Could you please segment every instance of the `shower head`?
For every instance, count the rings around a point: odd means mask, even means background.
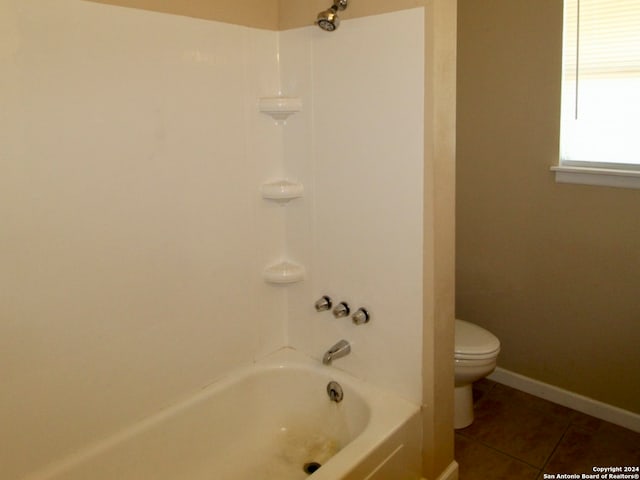
[[[333,7],[329,9],[320,13],[317,18],[316,23],[320,28],[326,31],[333,31],[338,28],[340,21],[335,9]]]
[[[346,9],[348,4],[348,0],[333,0],[333,5],[329,9],[319,13],[316,20],[316,24],[322,29],[326,31],[333,31],[339,27],[340,20],[336,12]]]

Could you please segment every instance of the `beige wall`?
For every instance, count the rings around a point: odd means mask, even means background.
[[[278,30],[278,0],[191,0],[187,1],[183,0],[86,0],[94,2],[180,15],[260,28],[274,30]]]
[[[456,39],[456,2],[451,0],[428,1],[425,10],[425,148],[424,183],[424,293],[423,297],[424,313],[423,336],[423,441],[424,445],[423,470],[426,479],[436,479],[449,466],[453,456],[453,397],[454,291],[452,287],[455,283],[455,167]],[[457,478],[457,471],[453,475],[445,478]]]
[[[306,26],[313,24],[318,13],[329,8],[332,4],[332,0],[310,0],[306,1],[294,0],[193,0],[186,2],[182,0],[86,0],[95,2],[120,6],[181,15],[274,30],[282,30]],[[410,8],[424,6],[430,2],[426,0],[396,0],[392,2],[385,0],[368,0],[362,1],[352,0],[348,8],[339,14],[341,19],[346,19],[390,12]]]
[[[557,162],[559,118],[562,2],[555,0],[494,0],[490,1],[460,0],[458,27],[457,219],[457,317],[477,323],[493,331],[503,342],[498,365],[510,370],[634,412],[640,412],[640,348],[640,301],[640,191],[578,185],[556,184],[549,167]]]

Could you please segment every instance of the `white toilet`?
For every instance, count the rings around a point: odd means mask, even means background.
[[[477,325],[461,320],[455,320],[455,394],[454,417],[454,429],[463,428],[471,424],[474,418],[473,410],[472,383],[488,375],[495,369],[497,359],[500,349],[500,341],[495,335]]]

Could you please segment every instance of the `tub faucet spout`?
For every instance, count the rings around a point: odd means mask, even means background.
[[[345,340],[340,340],[327,351],[324,355],[323,360],[323,364],[330,365],[333,359],[340,358],[345,356],[350,353],[351,348],[349,343]]]

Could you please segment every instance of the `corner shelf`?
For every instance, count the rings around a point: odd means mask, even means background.
[[[258,104],[260,112],[264,113],[271,116],[275,120],[276,124],[284,124],[291,115],[302,110],[302,100],[298,97],[291,97],[278,96],[274,97],[261,97]]]
[[[283,204],[288,202],[293,199],[301,197],[304,191],[304,187],[302,183],[286,180],[280,180],[262,184],[261,189],[262,197],[265,199],[272,200]]]
[[[287,261],[283,261],[279,263],[268,267],[263,272],[263,277],[267,283],[282,284],[289,284],[299,282],[303,280],[305,275],[305,270],[303,266],[298,264]]]

